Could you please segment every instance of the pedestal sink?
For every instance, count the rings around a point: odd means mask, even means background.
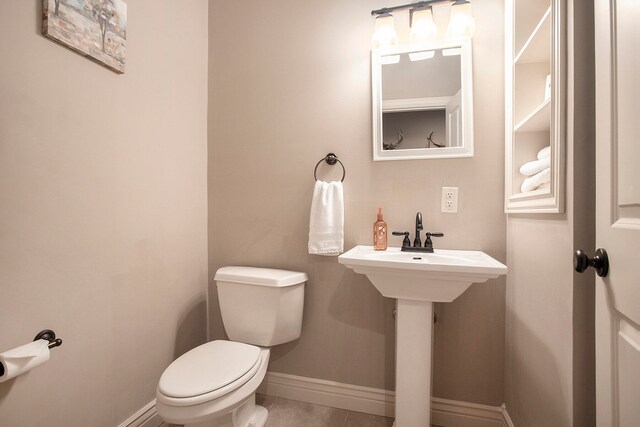
[[[374,251],[371,246],[357,246],[338,257],[339,262],[357,273],[364,274],[384,297],[397,298],[396,333],[396,390],[395,427],[430,427],[431,403],[431,379],[433,316],[433,302],[451,302],[459,296],[473,283],[480,283],[507,273],[507,267],[481,251],[437,250],[433,253],[401,252],[400,248],[390,248],[386,251]]]

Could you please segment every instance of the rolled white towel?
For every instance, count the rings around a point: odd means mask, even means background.
[[[544,159],[545,158],[550,157],[550,152],[551,148],[552,147],[548,146],[539,151],[537,155],[538,160]]]
[[[550,189],[550,182],[543,184],[537,188],[535,189],[538,190],[546,190]]]
[[[530,176],[537,174],[545,169],[550,168],[550,156],[542,159],[528,162],[521,166],[520,171],[521,175]]]
[[[535,175],[526,178],[522,184],[521,188],[521,192],[527,192],[532,191],[536,189],[542,185],[550,181],[550,168],[548,168]]]

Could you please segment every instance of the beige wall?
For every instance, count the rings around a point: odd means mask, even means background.
[[[507,259],[509,270],[507,283],[506,386],[505,398],[508,412],[517,427],[563,427],[574,426],[585,427],[595,425],[594,344],[594,281],[592,272],[581,275],[574,273],[572,267],[572,254],[575,249],[584,249],[592,252],[595,244],[594,159],[594,106],[593,9],[580,2],[579,7],[570,1],[569,40],[567,135],[567,202],[566,213],[561,215],[510,215],[507,222]]]
[[[503,110],[503,0],[487,0],[473,4],[478,29],[474,38],[475,157],[470,159],[388,162],[373,162],[371,137],[370,41],[373,25],[370,9],[395,4],[390,1],[347,2],[339,0],[313,1],[282,0],[238,2],[229,0],[210,2],[209,157],[209,255],[211,320],[210,329],[212,338],[225,336],[218,309],[213,275],[218,267],[231,264],[267,266],[308,272],[302,337],[298,341],[274,348],[270,366],[273,371],[388,389],[394,389],[394,340],[393,301],[380,296],[366,278],[342,267],[335,258],[307,255],[307,238],[314,165],[329,152],[335,152],[345,164],[346,247],[371,243],[371,230],[377,207],[382,205],[390,230],[412,230],[416,211],[422,211],[426,230],[445,232],[446,237],[434,241],[437,248],[480,249],[505,261],[505,218],[503,212],[504,137]],[[435,396],[498,405],[503,402],[504,318],[504,279],[473,286],[454,303],[437,306],[438,322],[435,328]],[[441,186],[460,187],[459,214],[440,214]],[[319,167],[319,176],[328,179],[339,177],[338,168]],[[389,237],[392,245],[399,246],[402,240]]]
[[[0,385],[0,423],[4,426],[63,426],[68,427],[115,426],[154,398],[157,381],[164,368],[178,355],[206,339],[207,227],[206,182],[207,2],[195,0],[181,1],[181,8],[167,0],[129,0],[128,62],[126,75],[118,75],[40,35],[40,1],[5,1],[0,14],[0,257],[0,352],[27,343],[40,329],[53,328],[65,343],[53,351],[49,362],[26,375]]]

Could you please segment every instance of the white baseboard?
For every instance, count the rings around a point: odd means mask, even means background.
[[[117,427],[158,427],[164,422],[157,413],[156,406],[156,400],[154,399],[126,420]]]
[[[272,372],[267,372],[265,379],[258,389],[258,393],[325,406],[389,417],[394,417],[395,407],[395,393],[391,391],[311,378]],[[500,407],[432,397],[432,424],[436,426],[449,427],[515,427],[504,404]],[[157,413],[154,399],[117,427],[158,427],[164,422]]]
[[[505,427],[515,427],[513,422],[510,417],[507,411],[506,404],[503,403],[501,407],[504,419],[504,423]]]
[[[395,393],[391,391],[353,385],[330,381],[272,372],[267,372],[265,379],[258,390],[259,393],[326,406],[390,417],[394,417],[395,403]],[[432,398],[432,423],[439,426],[454,427],[505,427],[503,408],[499,407],[437,398]]]
[[[353,385],[330,381],[273,372],[267,372],[264,380],[257,391],[267,395],[332,407],[384,416],[393,417],[395,406],[395,393],[390,391]]]
[[[458,401],[432,397],[432,424],[437,426],[450,427],[504,427],[502,410],[500,407],[474,403]]]

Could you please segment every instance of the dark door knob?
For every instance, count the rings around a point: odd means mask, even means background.
[[[606,277],[609,270],[609,262],[607,253],[605,249],[600,248],[597,249],[593,258],[590,258],[583,250],[578,250],[575,252],[573,261],[574,265],[574,270],[577,272],[582,273],[586,271],[588,267],[594,267],[599,277]]]

